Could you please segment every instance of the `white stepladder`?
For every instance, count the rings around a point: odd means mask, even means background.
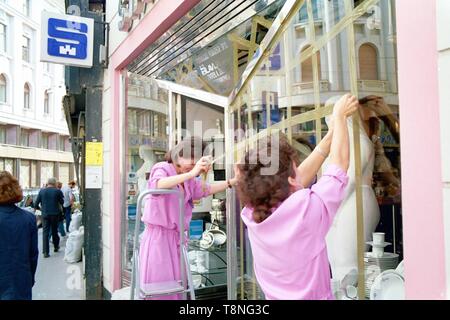
[[[133,251],[132,283],[131,286],[131,300],[157,297],[178,294],[183,294],[183,300],[189,292],[191,300],[195,300],[195,295],[185,241],[184,218],[185,217],[184,198],[183,194],[179,191],[174,189],[151,189],[145,191],[140,194],[137,201],[136,218]],[[164,282],[152,283],[146,284],[141,287],[139,265],[139,239],[140,227],[142,212],[142,203],[147,195],[161,195],[163,194],[176,194],[179,196],[180,218],[180,268],[181,280],[175,280]]]

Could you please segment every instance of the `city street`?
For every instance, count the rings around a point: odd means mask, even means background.
[[[39,229],[38,239],[39,247],[39,260],[36,275],[36,282],[33,288],[33,300],[84,300],[84,293],[82,277],[82,262],[70,264],[63,261],[67,238],[61,238],[60,251],[56,253],[53,252],[53,246],[50,242],[50,258],[44,258],[42,252],[42,229]]]

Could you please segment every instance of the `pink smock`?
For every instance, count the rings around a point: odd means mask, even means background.
[[[334,218],[345,194],[345,188],[348,182],[348,176],[339,166],[331,164],[324,172],[319,181],[310,188],[300,190],[294,193],[277,207],[270,216],[260,223],[256,223],[253,219],[251,208],[245,207],[241,214],[243,220],[247,227],[253,256],[255,274],[259,284],[265,295],[266,299],[295,300],[330,300],[334,299],[331,289],[330,280],[330,270],[325,238],[332,224]]]
[[[180,215],[178,195],[149,195],[146,201],[142,220],[146,225],[140,245],[140,278],[141,286],[146,283],[162,282],[180,279],[180,225],[179,221]],[[192,217],[193,201],[198,200],[209,195],[210,191],[210,187],[207,183],[203,185],[201,178],[194,178],[184,182],[185,189],[184,193],[185,217],[185,223],[184,230],[187,231]],[[148,182],[148,189],[156,189],[158,181],[163,178],[177,175],[174,165],[167,162],[161,162],[153,165]],[[180,295],[164,296],[160,299],[180,299]],[[182,190],[178,185],[172,189]]]

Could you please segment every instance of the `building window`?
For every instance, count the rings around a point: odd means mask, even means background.
[[[15,175],[15,172],[14,159],[12,159],[0,158],[0,171],[7,171],[13,175]]]
[[[322,5],[320,0],[313,0],[311,1],[312,7],[312,11],[314,20],[318,20],[322,18],[322,9],[321,5]],[[304,23],[308,21],[308,15],[307,6],[305,5],[304,4],[299,12],[299,17],[300,23]]]
[[[58,148],[59,146],[58,150],[61,151],[65,151],[65,145],[66,137],[64,136],[59,136],[59,144]]]
[[[35,187],[39,187],[37,179],[37,161],[32,161],[31,164],[31,178],[30,187],[34,188]]]
[[[7,27],[5,24],[1,23],[0,24],[0,52],[2,52],[6,53],[7,51]]]
[[[31,165],[30,161],[26,160],[21,160],[20,163],[20,170],[19,174],[20,180],[19,178],[20,185],[22,189],[27,189],[31,187]]]
[[[45,161],[41,162],[41,175],[40,173],[41,181],[41,186],[44,186],[47,182],[49,178],[51,178],[55,177],[55,172],[54,168],[55,168],[54,164],[56,163],[52,162],[43,162]]]
[[[29,0],[23,0],[23,11],[24,15],[29,16],[30,16],[31,8],[31,1]]]
[[[41,145],[43,149],[49,149],[49,134],[45,133],[42,133],[42,137],[41,141],[42,141]]]
[[[26,109],[30,109],[30,87],[28,83],[27,82],[24,86],[24,108]]]
[[[30,63],[30,38],[26,36],[23,36],[22,39],[22,57],[23,61]]]
[[[49,94],[47,89],[44,94],[44,114],[46,114],[46,115],[50,114],[49,98]]]
[[[6,78],[2,73],[0,76],[0,103],[6,103],[7,101],[7,82]]]
[[[4,126],[0,126],[0,144],[6,144],[6,127]]]
[[[21,141],[20,145],[23,146],[29,146],[30,136],[30,132],[28,130],[22,129],[21,132]]]
[[[304,83],[309,83],[313,82],[314,76],[313,64],[313,60],[311,56],[310,58],[304,61],[301,65],[301,82]],[[321,78],[321,74],[320,55],[320,51],[317,51],[317,59],[318,67],[319,81]],[[303,52],[307,50],[310,46],[306,46],[302,51]]]
[[[378,71],[378,56],[376,48],[370,44],[363,44],[359,50],[359,60],[360,80],[379,80]]]

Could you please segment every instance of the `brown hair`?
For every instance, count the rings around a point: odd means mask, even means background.
[[[76,184],[77,183],[73,180],[69,182],[68,185],[74,187]]]
[[[259,141],[257,148],[246,153],[245,157],[237,167],[239,171],[237,189],[238,195],[243,204],[253,208],[253,219],[258,223],[262,222],[271,215],[273,209],[291,195],[291,187],[288,181],[289,177],[295,178],[296,174],[293,165],[299,165],[299,157],[298,153],[289,143],[285,135],[280,133],[277,145],[272,146],[272,139],[266,138]],[[279,153],[278,161],[279,160],[278,170],[275,174],[269,175],[265,175],[261,174],[261,170],[272,166],[272,159],[269,161],[261,161],[262,155],[272,155],[274,151]]]
[[[176,164],[179,157],[194,159],[192,160],[199,159],[202,157],[207,145],[201,138],[197,137],[189,137],[191,138],[186,138],[179,143],[165,154],[165,159],[167,162]]]
[[[20,202],[23,198],[23,193],[18,181],[13,175],[6,171],[0,171],[0,204],[5,205],[14,204]]]

